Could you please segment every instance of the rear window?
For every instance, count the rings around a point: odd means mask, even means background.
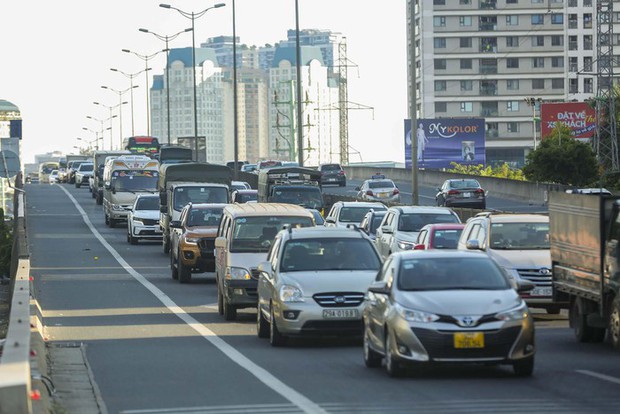
[[[293,239],[288,241],[284,247],[280,270],[284,272],[340,270],[361,270],[378,271],[381,265],[378,255],[372,246],[372,242],[368,239],[332,238],[314,238],[312,239]],[[312,277],[313,273],[307,276]]]
[[[394,182],[390,180],[380,180],[376,181],[370,181],[369,184],[369,188],[375,189],[376,188],[394,188],[395,186]]]
[[[403,214],[399,216],[398,230],[408,232],[419,232],[421,228],[428,224],[443,223],[459,223],[458,218],[452,214],[422,213],[411,213],[409,214]]]
[[[378,209],[375,207],[342,207],[338,220],[344,223],[360,223],[363,219],[366,214],[372,209]]]
[[[479,188],[480,184],[475,180],[459,180],[457,181],[451,181],[450,184],[451,188],[457,189],[474,188]]]
[[[325,164],[327,165],[323,165],[321,168],[322,171],[338,171],[342,169],[340,165],[338,164]]]
[[[142,197],[137,200],[136,206],[136,210],[159,210],[159,197]]]
[[[435,230],[433,237],[432,246],[433,248],[442,249],[456,249],[461,232],[462,234],[462,229],[444,229],[440,230]]]
[[[220,206],[219,208],[208,208],[192,209],[187,220],[187,226],[217,226],[219,225],[223,210]]]

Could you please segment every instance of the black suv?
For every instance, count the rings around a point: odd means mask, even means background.
[[[321,173],[320,183],[321,185],[330,184],[337,184],[342,187],[346,186],[346,175],[343,169],[340,164],[321,164],[318,169]]]

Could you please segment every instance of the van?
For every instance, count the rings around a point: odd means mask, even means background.
[[[308,227],[315,226],[314,218],[311,212],[300,206],[290,204],[274,203],[247,203],[227,205],[224,209],[215,242],[215,264],[218,304],[218,312],[228,320],[236,319],[237,309],[257,306],[257,286],[259,274],[257,267],[260,262],[265,261],[271,245],[277,233],[285,226],[300,227]]]

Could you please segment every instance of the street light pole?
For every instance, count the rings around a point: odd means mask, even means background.
[[[532,109],[533,134],[533,149],[536,150],[537,148],[536,124],[536,108],[537,102],[539,105],[542,101],[542,98],[527,97],[523,99]]]
[[[170,100],[169,89],[170,91],[169,72],[168,62],[169,56],[169,42],[177,38],[181,34],[189,31],[193,32],[193,28],[188,28],[173,35],[167,36],[160,35],[156,33],[144,28],[139,29],[140,32],[149,33],[153,34],[157,38],[165,42],[166,58],[166,85],[167,119],[167,142],[169,146],[171,143],[170,134],[171,136],[170,127]]]
[[[115,68],[110,68],[111,71],[117,72],[122,74],[130,79],[130,102],[131,112],[132,132],[132,136],[136,135],[135,134],[134,117],[134,105],[133,92],[133,88],[138,88],[140,85],[133,85],[133,79],[142,73],[144,70],[134,73],[127,73],[119,70]],[[147,68],[147,70],[151,70],[151,68]],[[110,89],[112,88],[107,88]]]
[[[238,164],[239,160],[238,149],[238,93],[237,64],[236,41],[236,15],[235,0],[232,0],[232,9],[233,31],[233,115],[234,123],[233,127],[234,135],[234,159],[233,178],[238,181],[238,174],[239,168]]]
[[[409,0],[409,20],[410,24],[409,29],[409,38],[410,42],[409,47],[410,67],[409,65],[410,77],[410,101],[409,105],[411,148],[412,174],[412,205],[419,205],[419,191],[418,168],[418,161],[417,156],[419,143],[416,134],[414,135],[417,122],[417,86],[416,43],[415,34],[416,36],[416,20],[415,18],[416,8],[414,0]]]
[[[138,86],[132,86],[124,90],[118,90],[104,85],[100,87],[103,89],[109,90],[117,94],[119,98],[119,102],[117,105],[119,108],[119,149],[122,149],[123,134],[122,113],[122,105],[129,103],[122,100],[122,95],[127,92]]]
[[[198,124],[197,103],[196,80],[196,70],[195,47],[195,19],[202,17],[208,10],[225,6],[225,3],[218,3],[211,7],[205,9],[199,12],[186,12],[180,9],[173,7],[168,4],[160,4],[159,6],[163,8],[176,10],[178,12],[185,18],[191,19],[192,25],[191,29],[192,31],[192,63],[193,85],[193,92],[194,128],[195,154],[196,162],[198,159]],[[206,145],[206,136],[205,138],[205,147]],[[206,158],[206,151],[205,153],[205,160]]]
[[[303,162],[304,158],[303,153],[303,136],[302,113],[302,108],[301,65],[300,29],[299,28],[299,13],[298,0],[295,0],[295,9],[296,31],[296,76],[297,114],[297,122],[298,160],[299,166],[303,166]]]
[[[146,104],[147,112],[146,110],[147,120],[147,135],[150,136],[150,114],[149,97],[150,93],[149,88],[148,65],[148,61],[160,53],[166,50],[161,50],[154,53],[150,55],[143,55],[133,51],[126,49],[122,49],[123,52],[133,54],[139,58],[145,61],[145,70],[144,68],[146,83],[145,87],[146,91]]]

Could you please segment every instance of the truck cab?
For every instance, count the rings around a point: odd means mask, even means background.
[[[259,173],[258,186],[258,202],[265,202],[293,204],[308,208],[317,209],[324,215],[324,202],[320,185],[321,175],[319,171],[313,169],[301,167],[275,167]]]

